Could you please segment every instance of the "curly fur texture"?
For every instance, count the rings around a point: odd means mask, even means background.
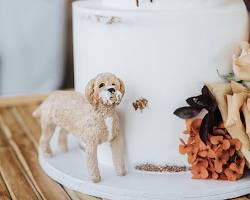
[[[98,166],[97,153],[97,148],[99,144],[106,142],[110,142],[112,151],[113,161],[117,174],[118,175],[122,176],[126,174],[123,154],[123,138],[121,132],[118,116],[116,112],[116,107],[120,102],[125,92],[125,88],[123,82],[114,75],[109,73],[103,73],[91,80],[90,80],[85,89],[85,96],[80,93],[71,91],[58,91],[51,94],[40,106],[33,114],[35,117],[40,118],[42,132],[39,146],[43,153],[52,157],[52,151],[49,143],[51,138],[54,133],[56,127],[60,127],[59,144],[60,148],[64,151],[67,151],[67,134],[70,133],[74,134],[78,139],[86,154],[86,160],[88,172],[93,182],[99,182],[101,178]]]

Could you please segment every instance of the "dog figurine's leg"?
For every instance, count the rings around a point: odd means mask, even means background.
[[[68,151],[67,138],[68,133],[67,132],[65,129],[61,128],[60,132],[59,133],[58,141],[60,149],[64,152],[67,152]]]
[[[122,133],[118,133],[117,137],[116,137],[111,141],[111,145],[112,157],[113,161],[116,171],[116,172],[118,176],[122,176],[126,175],[125,165],[124,158],[124,153],[123,146],[124,146],[123,142],[123,138],[121,134]]]
[[[42,130],[40,140],[39,142],[39,146],[43,153],[48,156],[52,156],[53,154],[53,153],[50,146],[50,141],[54,133],[55,129],[55,125],[44,122],[46,121],[41,120],[41,128]]]
[[[98,144],[94,143],[91,141],[90,143],[86,143],[86,145],[83,144],[84,148],[85,146],[85,151],[87,167],[88,173],[91,179],[94,183],[100,182],[101,180],[101,178],[98,166],[97,152],[97,148]]]

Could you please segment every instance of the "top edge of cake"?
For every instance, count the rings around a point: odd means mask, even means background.
[[[238,5],[245,6],[243,0],[90,0],[86,0],[82,1],[79,1],[72,3],[77,6],[91,9],[110,10],[118,10],[151,11],[158,11],[179,10],[202,9],[208,8],[212,8],[228,6],[236,4]]]

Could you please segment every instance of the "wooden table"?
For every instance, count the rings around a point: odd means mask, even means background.
[[[40,135],[40,127],[38,121],[32,117],[32,113],[40,103],[46,96],[44,95],[35,95],[37,96],[5,98],[0,98],[0,200],[6,200],[10,199],[21,200],[34,200],[38,199],[40,200],[44,199],[53,200],[99,200],[97,198],[75,192],[55,182],[46,175],[42,170],[38,162],[37,150],[38,146],[38,142]],[[250,194],[249,196],[237,198],[237,200],[250,200]]]

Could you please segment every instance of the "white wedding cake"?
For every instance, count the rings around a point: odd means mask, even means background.
[[[75,85],[77,91],[84,92],[84,87],[91,78],[102,72],[112,72],[124,80],[126,87],[126,93],[123,101],[119,107],[125,141],[125,154],[127,166],[132,169],[139,165],[147,163],[160,166],[167,165],[187,166],[186,156],[180,155],[178,147],[180,138],[184,129],[184,122],[173,114],[174,110],[182,105],[184,100],[188,97],[198,95],[204,82],[220,81],[217,70],[224,75],[232,70],[232,55],[237,52],[238,45],[241,41],[248,40],[249,30],[248,14],[243,0],[105,0],[101,1],[91,0],[74,2],[73,7],[74,60],[75,66]],[[101,163],[112,166],[111,153],[108,144],[100,145],[98,156]],[[135,107],[136,100],[140,101],[140,99],[144,99],[145,108],[141,111]]]

